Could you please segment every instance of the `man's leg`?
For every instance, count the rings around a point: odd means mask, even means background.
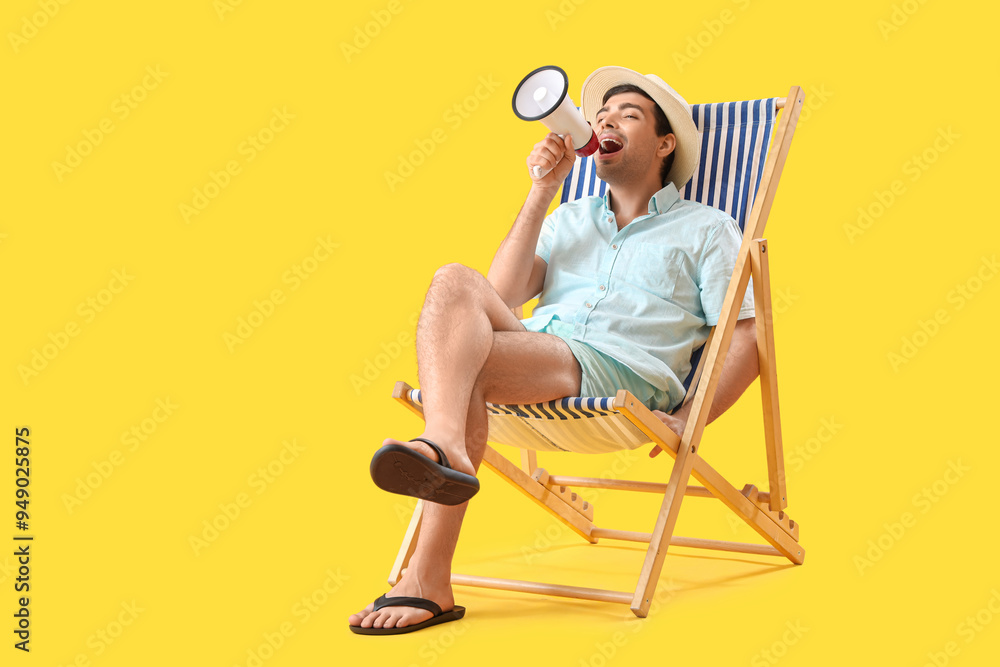
[[[417,327],[416,349],[419,378],[426,426],[420,435],[438,444],[443,449],[454,469],[473,474],[475,468],[466,445],[466,422],[473,388],[488,358],[494,342],[493,332],[525,332],[525,328],[506,305],[483,275],[468,267],[458,264],[448,264],[437,271],[428,291]],[[563,343],[566,353],[556,360],[555,377],[547,378],[550,390],[560,390],[573,383],[566,364],[576,361]],[[437,456],[430,447],[420,442],[403,442],[389,438],[382,444],[404,444],[435,460]]]
[[[435,275],[418,325],[417,350],[426,425],[423,435],[440,444],[452,462],[452,448],[469,463],[466,473],[477,470],[486,445],[487,421],[485,402],[514,403],[537,402],[580,394],[580,368],[565,342],[552,335],[527,332],[481,274],[465,267],[450,264]],[[389,592],[389,597],[412,596],[434,600],[446,611],[455,606],[450,585],[451,562],[467,503],[453,506],[426,503],[416,549],[402,580]],[[365,610],[351,617],[350,623],[367,627],[400,627],[417,623],[431,617],[428,611],[406,607],[391,607],[372,613],[370,604]],[[440,413],[453,419],[459,411],[462,434],[457,443],[446,440],[449,426]],[[420,443],[401,443],[437,460],[433,450]],[[467,394],[457,392],[468,385]],[[457,328],[465,332],[455,336]]]

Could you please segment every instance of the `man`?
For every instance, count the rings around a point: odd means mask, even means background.
[[[460,618],[465,610],[455,605],[450,582],[451,562],[468,499],[479,489],[476,474],[486,444],[487,416],[484,403],[534,403],[570,396],[609,396],[624,387],[646,403],[675,433],[682,434],[690,404],[668,414],[684,398],[680,379],[688,372],[691,352],[704,341],[718,317],[740,243],[739,229],[730,216],[711,208],[679,199],[678,191],[690,178],[698,161],[699,141],[687,103],[658,77],[609,66],[593,72],[583,85],[582,111],[597,133],[602,148],[595,156],[597,175],[609,185],[608,195],[569,202],[544,216],[575,160],[571,137],[546,136],[526,158],[532,185],[522,210],[497,252],[486,277],[460,264],[448,264],[435,273],[417,326],[416,349],[425,420],[424,432],[409,442],[387,438],[372,460],[372,477],[381,488],[427,499],[416,549],[400,582],[391,591],[348,620],[353,632],[393,635]],[[748,288],[709,417],[710,422],[732,404],[758,374],[752,291]],[[532,317],[520,322],[510,310],[541,294]],[[536,178],[533,167],[552,170]]]

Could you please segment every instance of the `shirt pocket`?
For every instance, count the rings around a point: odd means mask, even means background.
[[[631,285],[661,299],[670,300],[674,297],[678,278],[687,259],[686,254],[678,247],[650,244],[641,244],[631,250],[623,275],[624,280]]]

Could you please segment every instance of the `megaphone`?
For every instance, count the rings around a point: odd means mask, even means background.
[[[520,82],[515,90],[512,101],[514,113],[523,120],[530,121],[539,120],[554,133],[561,135],[571,134],[576,154],[582,157],[589,156],[598,151],[599,145],[597,135],[576,107],[568,94],[568,78],[564,70],[557,66],[545,66],[534,70]],[[532,168],[535,178],[540,178],[549,172],[536,165]]]

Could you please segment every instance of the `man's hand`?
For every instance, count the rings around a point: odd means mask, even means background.
[[[716,392],[706,423],[711,423],[731,406],[758,375],[759,371],[755,318],[751,317],[740,320],[736,323],[728,354],[716,388]],[[686,402],[672,416],[657,410],[652,412],[681,438],[682,436],[694,402]],[[654,447],[650,454],[652,458],[660,453],[660,447]]]
[[[658,410],[651,411],[669,428],[679,437],[683,436],[686,421],[677,417]],[[659,446],[654,446],[651,450],[649,456],[652,458],[660,454],[662,450]]]
[[[534,186],[538,186],[546,189],[557,190],[572,169],[576,158],[573,146],[572,136],[568,134],[562,138],[554,133],[549,133],[542,141],[536,144],[526,160],[530,176]],[[534,166],[539,166],[542,171],[551,170],[539,179],[534,176]]]

